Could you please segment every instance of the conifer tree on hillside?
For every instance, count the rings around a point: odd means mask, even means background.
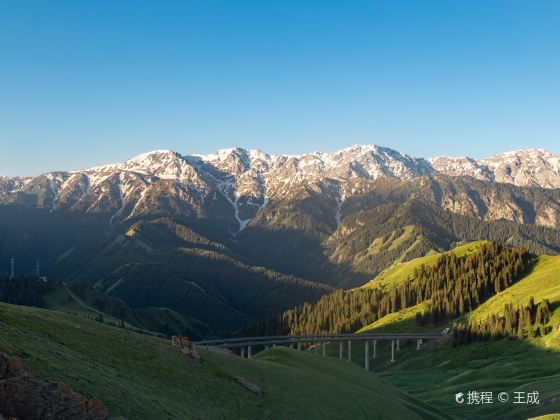
[[[455,323],[453,327],[455,345],[466,344],[472,341],[481,341],[509,337],[521,339],[530,339],[535,338],[535,331],[538,331],[539,336],[543,336],[550,332],[551,328],[547,325],[550,320],[551,314],[549,301],[545,299],[536,305],[532,297],[527,305],[515,308],[510,304],[505,304],[503,314],[492,314],[483,321],[475,323]],[[465,337],[465,331],[472,331],[474,332],[467,341]]]
[[[433,265],[417,267],[405,281],[388,291],[377,287],[356,289],[347,292],[337,291],[324,296],[314,304],[305,304],[289,310],[277,317],[248,326],[239,333],[253,335],[290,334],[319,334],[353,332],[387,315],[424,302],[425,310],[416,314],[417,325],[437,324],[466,314],[496,294],[512,285],[526,270],[530,261],[530,254],[523,248],[510,248],[494,243],[481,244],[476,252],[460,257],[451,252],[441,255]]]

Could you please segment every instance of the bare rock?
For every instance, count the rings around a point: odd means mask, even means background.
[[[197,360],[201,359],[199,354],[193,345],[191,340],[187,337],[183,336],[172,336],[171,342],[173,346],[179,348],[180,352],[185,355],[193,359]]]
[[[0,379],[12,377],[19,375],[22,371],[22,367],[20,359],[14,356],[9,355],[4,353],[0,353]]]
[[[236,378],[235,376],[235,381],[250,391],[257,395],[262,396],[264,395],[264,392],[262,388],[258,385],[249,381],[245,378],[238,376]]]
[[[23,371],[20,359],[4,353],[0,353],[0,419],[6,418],[37,420],[42,419],[79,420],[105,420],[110,418],[109,412],[101,402],[96,400],[89,400],[80,394],[71,390],[66,384],[52,382],[36,378],[31,373]]]

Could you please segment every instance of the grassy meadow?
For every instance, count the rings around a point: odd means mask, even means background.
[[[21,356],[25,367],[37,375],[51,380],[64,382],[88,397],[94,397],[103,401],[114,415],[126,416],[131,419],[159,418],[242,419],[274,419],[297,418],[322,419],[346,417],[367,419],[422,418],[449,418],[446,414],[398,390],[387,381],[353,364],[332,359],[326,360],[309,353],[283,348],[277,348],[262,352],[249,360],[200,348],[201,361],[197,362],[182,355],[165,340],[125,330],[72,315],[48,310],[0,304],[0,344],[3,348]],[[261,386],[265,392],[263,397],[257,396],[234,381],[235,376],[241,376]]]

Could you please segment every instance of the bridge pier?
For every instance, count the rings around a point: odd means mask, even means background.
[[[369,341],[365,341],[365,369],[368,370],[369,370]]]
[[[248,345],[248,354],[247,358],[250,359],[252,358],[252,346],[250,345]]]
[[[374,360],[377,356],[377,340],[373,340],[373,358]]]
[[[351,345],[352,341],[350,340],[348,340],[348,361],[351,362]]]
[[[314,345],[314,351],[315,355],[318,355],[319,345],[320,344],[316,343]]]
[[[339,343],[339,359],[343,360],[343,343],[341,340]]]
[[[301,342],[298,342],[297,345],[297,350],[300,351],[301,351]]]
[[[326,342],[323,342],[322,345],[322,357],[326,357]]]
[[[245,348],[243,347],[241,347],[240,356],[241,358],[245,358]]]
[[[420,350],[422,342],[422,340],[421,339],[417,339],[417,347],[416,349],[417,351]]]
[[[391,362],[392,364],[395,360],[395,340],[391,340]]]
[[[398,338],[396,341],[396,350],[399,351],[400,351],[400,341]]]
[[[268,350],[269,349],[269,345],[265,345],[265,350]]]

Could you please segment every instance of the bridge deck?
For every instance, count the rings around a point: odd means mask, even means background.
[[[369,334],[366,333],[362,334],[342,334],[320,335],[273,336],[246,337],[226,339],[208,340],[194,342],[195,345],[231,348],[250,346],[281,344],[314,343],[340,341],[396,340],[412,340],[417,339],[428,340],[432,340],[440,338],[447,334],[441,333],[413,333],[391,334],[373,333]]]

